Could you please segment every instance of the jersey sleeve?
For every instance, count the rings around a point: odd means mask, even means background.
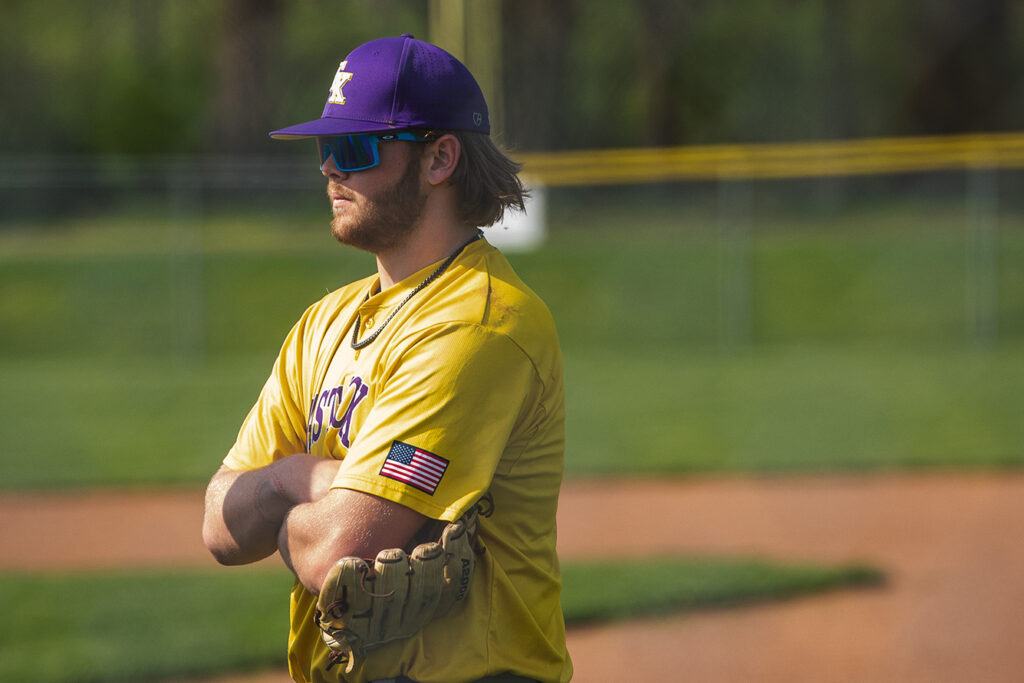
[[[410,507],[429,517],[451,521],[459,516],[486,492],[510,441],[510,435],[522,425],[537,394],[538,377],[530,358],[508,336],[470,324],[433,328],[391,351],[378,378],[373,405],[340,468],[333,486],[360,490]]]
[[[241,426],[236,441],[222,463],[231,470],[247,470],[263,467],[281,458],[306,451],[306,411],[304,406],[302,373],[304,356],[304,341],[309,312],[292,328],[284,342],[278,356],[257,400]]]

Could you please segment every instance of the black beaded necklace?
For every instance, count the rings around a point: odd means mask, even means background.
[[[465,248],[483,236],[482,232],[478,232],[474,237],[460,247],[443,262],[405,297],[392,311],[381,325],[367,337],[359,342],[358,337],[361,324],[361,315],[357,313],[351,341],[351,349],[356,350],[364,348],[374,341],[408,301],[416,294],[441,275]],[[364,302],[370,297],[368,292]]]

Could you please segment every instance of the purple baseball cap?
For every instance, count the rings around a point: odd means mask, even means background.
[[[410,34],[378,39],[355,48],[340,65],[332,83],[321,118],[270,132],[274,139],[294,139],[321,136],[379,132],[409,128],[427,128],[470,131],[490,134],[490,122],[486,102],[477,82],[462,63],[443,49],[416,39]]]

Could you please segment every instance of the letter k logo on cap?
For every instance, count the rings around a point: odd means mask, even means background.
[[[345,71],[347,64],[347,60],[341,62],[331,86],[328,102],[334,104],[345,105],[346,99],[342,91],[343,87],[351,80],[354,74],[350,72]]]

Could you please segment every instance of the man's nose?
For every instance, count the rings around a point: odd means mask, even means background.
[[[328,158],[320,165],[321,174],[330,179],[333,178],[343,179],[347,178],[348,173],[337,168],[333,155],[328,155]]]

